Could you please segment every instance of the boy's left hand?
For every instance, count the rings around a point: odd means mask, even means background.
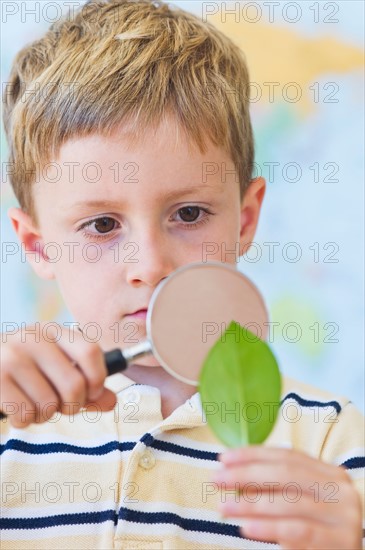
[[[236,517],[245,520],[240,532],[247,538],[279,544],[285,550],[299,550],[334,549],[361,550],[361,502],[349,476],[344,468],[325,463],[298,451],[260,446],[251,446],[245,448],[230,450],[220,456],[223,467],[214,477],[215,482],[222,485],[222,496],[219,508],[223,516]],[[240,493],[233,494],[234,489],[239,489]]]

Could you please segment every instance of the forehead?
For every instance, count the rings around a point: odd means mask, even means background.
[[[192,143],[174,122],[169,121],[162,124],[156,129],[145,130],[143,137],[137,140],[129,127],[117,129],[109,136],[95,134],[70,140],[61,147],[57,159],[51,162],[43,173],[35,190],[35,200],[55,200],[57,196],[65,195],[74,202],[83,201],[87,198],[101,201],[121,197],[140,198],[162,192],[165,197],[172,194],[177,188],[182,190],[218,189],[218,184],[224,183],[222,176],[224,171],[233,170],[233,164],[227,153],[207,140],[205,152],[200,151],[196,144]]]
[[[59,150],[59,160],[78,156],[77,160],[90,159],[90,156],[96,156],[106,160],[130,157],[138,158],[142,161],[156,160],[163,167],[168,164],[171,157],[176,160],[189,158],[191,162],[198,161],[213,161],[217,154],[229,157],[224,150],[212,143],[209,137],[205,137],[202,151],[192,137],[188,136],[186,132],[176,120],[167,114],[158,125],[145,128],[141,131],[130,122],[117,126],[107,135],[103,133],[94,133],[84,137],[76,137],[67,141]]]
[[[104,211],[112,212],[123,211],[127,208],[151,213],[151,208],[161,208],[173,202],[193,200],[210,203],[213,201],[221,203],[231,199],[229,189],[240,188],[230,173],[226,181],[222,176],[220,166],[225,166],[229,161],[224,152],[214,149],[203,155],[196,149],[193,153],[185,146],[176,147],[169,141],[146,141],[132,148],[123,146],[128,145],[125,137],[109,138],[95,135],[68,142],[64,145],[57,160],[57,166],[47,173],[58,172],[57,182],[42,179],[37,186],[35,197],[35,206],[39,213],[45,212],[54,219],[65,216],[66,212],[76,216],[85,216]]]

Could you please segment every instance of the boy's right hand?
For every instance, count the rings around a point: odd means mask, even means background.
[[[56,329],[51,325],[47,325],[46,338],[43,338],[42,323],[37,323],[35,327],[26,327],[28,332],[22,329],[15,333],[3,333],[0,372],[0,411],[7,416],[11,424],[17,428],[23,428],[32,423],[41,423],[49,420],[56,411],[66,414],[74,414],[89,403],[95,403],[99,410],[108,411],[114,408],[117,399],[113,392],[104,387],[104,381],[108,373],[105,364],[103,351],[98,344],[87,342],[81,333],[58,326],[58,335],[62,331],[61,337],[57,339]],[[33,328],[36,334],[29,334]]]

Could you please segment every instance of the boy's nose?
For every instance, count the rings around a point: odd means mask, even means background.
[[[139,286],[144,284],[149,286],[154,289],[160,281],[165,278],[179,266],[174,261],[174,254],[173,247],[169,244],[167,236],[157,235],[156,232],[150,232],[142,237],[137,237],[130,242],[130,249],[131,253],[126,255],[124,259],[126,272],[126,279],[128,283],[133,286]]]

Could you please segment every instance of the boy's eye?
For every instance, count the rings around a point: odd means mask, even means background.
[[[116,229],[117,221],[110,217],[105,216],[95,219],[91,220],[82,224],[78,231],[81,231],[90,227],[94,227],[95,231],[87,233],[86,231],[82,231],[85,238],[90,238],[101,239],[106,236],[110,233],[115,229]]]
[[[200,226],[208,222],[210,217],[215,214],[208,209],[200,206],[193,205],[189,205],[181,208],[176,211],[180,219],[181,225],[186,229],[196,229]]]
[[[111,218],[107,217],[103,217],[98,219],[94,221],[95,227],[98,233],[107,233],[111,231],[115,228],[115,220]]]
[[[192,222],[196,221],[199,216],[199,215],[201,208],[200,208],[196,206],[189,206],[179,209],[180,216],[183,222]]]

